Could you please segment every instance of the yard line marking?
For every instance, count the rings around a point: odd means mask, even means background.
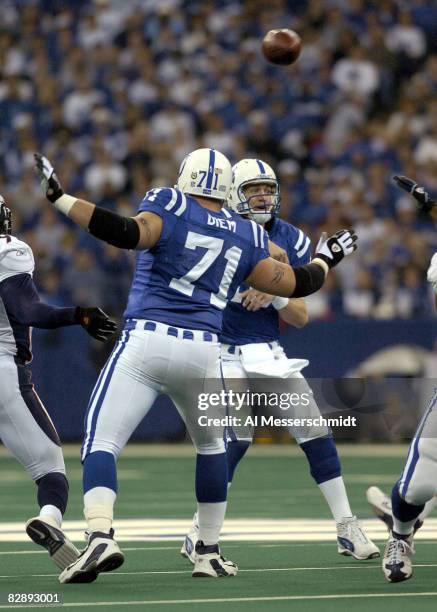
[[[233,541],[262,541],[269,543],[273,541],[292,542],[336,542],[335,523],[330,519],[246,519],[229,519],[225,521],[222,537],[222,542]],[[190,527],[191,523],[190,519],[161,519],[148,518],[144,519],[121,519],[114,522],[118,542],[163,542],[182,541]],[[28,537],[21,522],[1,522],[0,527],[0,542],[28,542]],[[370,538],[375,539],[386,540],[387,536],[386,527],[379,519],[363,519],[362,524]],[[85,522],[80,520],[68,520],[63,523],[63,528],[69,538],[76,542],[84,542],[83,533],[86,527]],[[429,518],[416,536],[416,540],[437,538],[437,518]]]
[[[397,593],[367,593],[351,594],[317,595],[300,595],[261,597],[208,598],[197,599],[163,600],[113,601],[63,603],[61,607],[81,607],[104,606],[122,606],[188,604],[211,603],[246,602],[275,601],[294,601],[317,600],[351,599],[368,598],[415,597],[433,597],[437,596],[437,592],[399,592]],[[15,604],[9,605],[0,605],[0,609],[13,608],[42,608],[47,607],[47,604],[35,604],[23,605]]]
[[[269,572],[298,571],[313,571],[340,570],[351,569],[355,570],[360,569],[380,569],[379,563],[367,564],[358,564],[348,566],[328,566],[306,567],[278,568],[262,568],[240,569],[238,573]],[[132,575],[179,574],[191,573],[191,570],[158,570],[156,571],[147,571],[125,572],[117,571],[116,575]],[[437,564],[415,564],[414,568],[432,568],[437,567]],[[58,574],[32,574],[25,577],[49,577],[58,576]],[[0,575],[0,578],[19,578],[23,576],[21,575]],[[99,574],[102,576],[106,576],[109,574]]]
[[[380,570],[380,562],[371,564],[359,564],[348,566],[301,567],[285,568],[262,568],[240,569],[238,573],[278,572],[318,571],[353,570],[362,570],[367,569]],[[116,575],[134,576],[137,575],[171,575],[190,574],[192,570],[188,569],[186,570],[171,570],[149,571],[125,572],[117,571]],[[32,574],[25,577],[29,577],[48,578],[58,576],[58,574]],[[415,564],[414,568],[436,568],[437,564]],[[1,575],[0,579],[22,578],[22,575]],[[100,574],[104,577],[110,574]]]

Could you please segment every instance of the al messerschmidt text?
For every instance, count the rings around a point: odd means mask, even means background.
[[[215,417],[209,417],[206,415],[201,415],[198,419],[199,426],[208,427],[214,426],[219,427],[261,426],[292,427],[311,427],[316,426],[353,427],[357,426],[357,417],[352,415],[325,418],[321,416],[316,417],[298,418],[277,417],[270,415],[250,415],[244,418],[229,415],[221,418]]]

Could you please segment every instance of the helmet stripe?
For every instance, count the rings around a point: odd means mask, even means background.
[[[262,174],[266,174],[266,171],[264,166],[262,162],[260,162],[262,161],[257,159],[256,161],[258,165],[259,169]]]
[[[215,151],[214,149],[210,149],[209,154],[209,162],[206,186],[207,189],[211,189],[212,185],[213,178],[215,165]]]

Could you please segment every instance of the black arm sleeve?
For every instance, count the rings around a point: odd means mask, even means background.
[[[296,284],[294,292],[289,296],[295,298],[305,297],[317,291],[323,286],[325,278],[325,273],[322,267],[315,263],[310,263],[304,266],[293,268],[296,279]]]
[[[36,288],[30,274],[19,274],[5,280],[0,283],[0,296],[3,301],[7,314],[20,324],[45,329],[51,329],[78,324],[76,323],[76,307],[63,308],[52,306],[45,303],[41,302]]]
[[[135,249],[140,239],[140,230],[136,221],[132,218],[128,217],[124,217],[106,209],[96,206],[89,223],[88,230],[94,236],[116,247],[124,249]]]

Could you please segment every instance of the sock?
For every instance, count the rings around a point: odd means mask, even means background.
[[[115,458],[113,454],[105,451],[97,451],[87,455],[83,462],[83,487],[84,493],[95,487],[106,487],[111,489],[117,493],[117,476]]]
[[[305,453],[310,467],[310,471],[312,476],[318,485],[330,509],[334,519],[337,523],[342,521],[343,518],[353,516],[349,503],[343,479],[341,475],[341,466],[334,440],[330,435],[329,437],[315,438],[299,445]]]
[[[49,522],[53,524],[53,520],[56,524],[52,526],[61,527],[62,523],[62,514],[59,508],[55,506],[50,504],[45,504],[47,505],[42,506],[40,510],[39,516],[46,519],[49,519]]]
[[[199,526],[199,539],[206,545],[214,545],[218,543],[225,516],[227,503],[225,500],[224,502],[208,503],[199,502],[198,507],[197,514]]]
[[[69,485],[64,473],[58,472],[52,472],[47,474],[35,481],[38,487],[37,500],[41,510],[44,508],[44,514],[47,516],[53,516],[60,526],[62,522],[62,517],[65,512],[67,506]],[[52,510],[53,507],[57,510]]]
[[[197,517],[199,528],[199,539],[203,541],[205,545],[214,545],[218,543],[220,533],[224,519],[226,509],[226,505],[228,478],[227,457],[226,453],[220,453],[216,454],[208,455],[197,454],[196,469],[196,495],[198,503]]]
[[[417,506],[409,503],[402,499],[399,493],[398,482],[393,486],[392,495],[393,530],[394,533],[401,535],[408,535],[412,533],[415,522],[423,510],[424,504]]]
[[[235,470],[238,464],[241,460],[250,446],[250,441],[242,441],[236,440],[228,442],[227,446],[226,451],[228,470],[228,480],[229,486],[232,481]]]
[[[343,478],[340,476],[331,480],[321,483],[318,485],[330,509],[336,523],[341,522],[344,517],[353,517],[344,483]]]
[[[89,531],[100,531],[108,534],[112,526],[113,518],[113,508],[117,494],[112,489],[105,487],[95,487],[84,494],[84,514],[88,527]]]
[[[420,514],[418,518],[422,521],[424,521],[429,515],[433,511],[437,504],[437,497],[434,496],[432,499],[427,502],[426,503],[423,510]]]

